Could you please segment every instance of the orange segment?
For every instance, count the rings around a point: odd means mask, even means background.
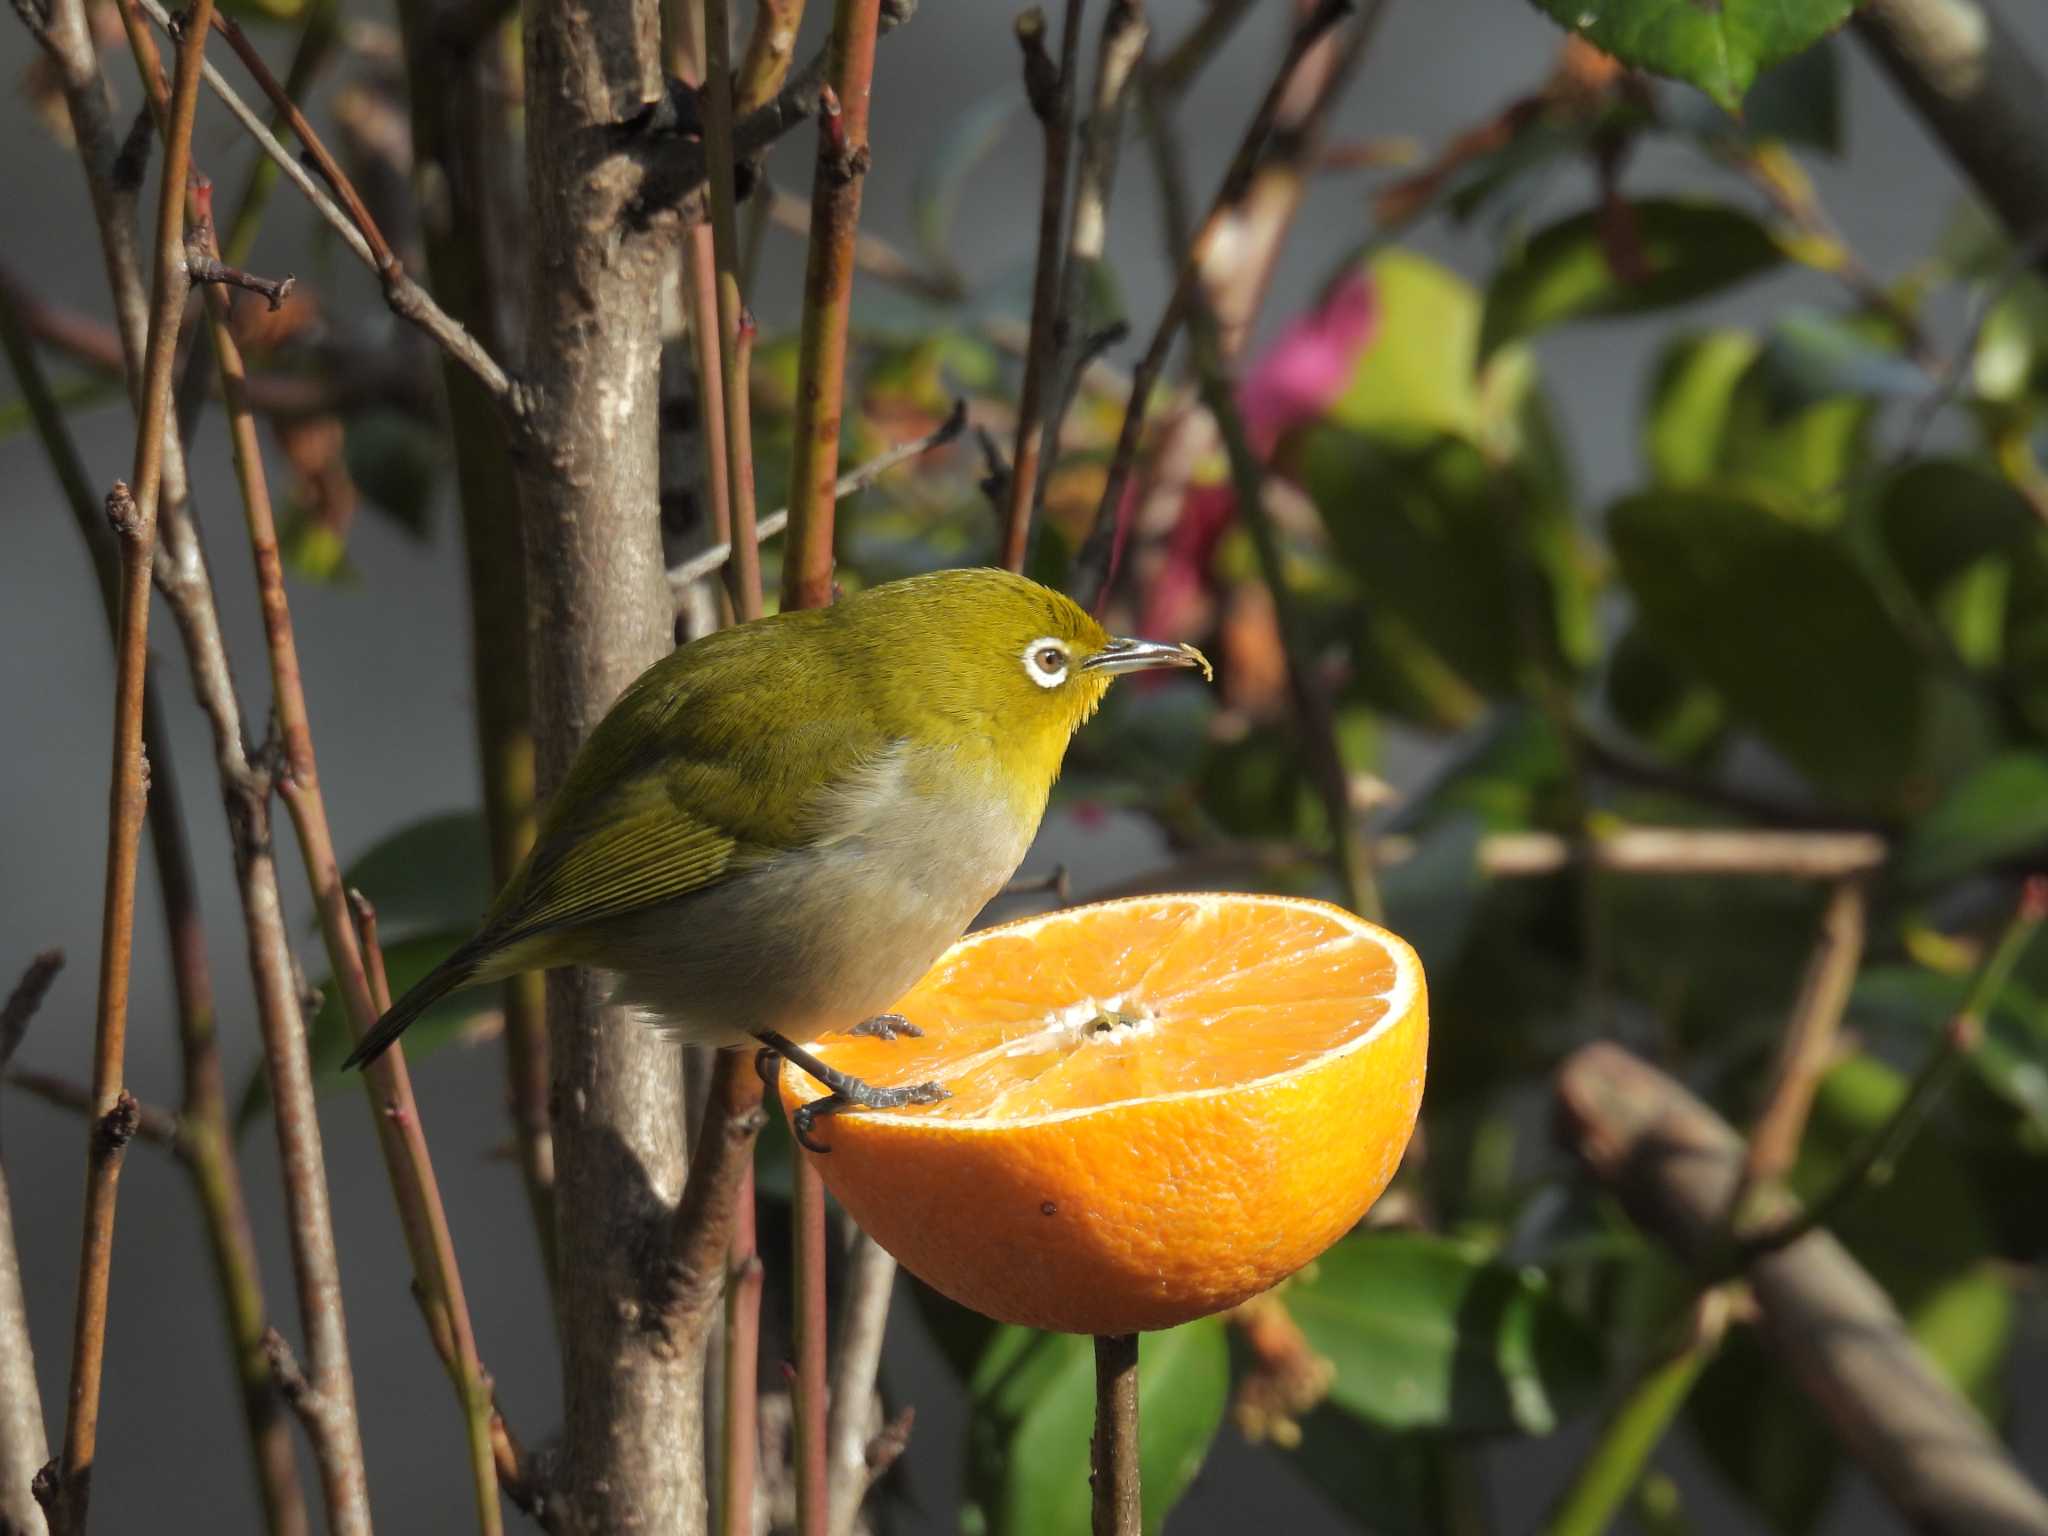
[[[1419,1111],[1427,1038],[1424,979],[1412,949],[1397,937],[1337,907],[1298,898],[1209,893],[1138,898],[1056,911],[963,938],[897,1006],[924,1038],[828,1036],[811,1047],[825,1062],[879,1087],[938,1079],[953,1095],[937,1105],[822,1119],[817,1135],[833,1149],[817,1163],[829,1188],[874,1238],[935,1289],[1000,1320],[1074,1332],[1115,1333],[1166,1327],[1237,1304],[1308,1263],[1358,1221],[1394,1174]],[[780,1089],[789,1110],[823,1093],[809,1077],[785,1068]]]

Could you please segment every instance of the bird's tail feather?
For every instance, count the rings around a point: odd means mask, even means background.
[[[410,1025],[448,993],[489,978],[486,969],[491,949],[478,938],[465,942],[401,997],[357,1044],[344,1063],[344,1069],[365,1066],[385,1052]]]

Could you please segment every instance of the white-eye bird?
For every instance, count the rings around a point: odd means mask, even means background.
[[[577,754],[527,854],[470,940],[395,1003],[350,1055],[350,1066],[371,1061],[443,994],[526,970],[578,964],[613,973],[612,997],[687,1043],[769,1046],[835,1090],[813,1109],[886,1108],[945,1096],[936,1083],[880,1090],[822,1066],[800,1043],[863,1023],[883,1035],[904,1023],[882,1011],[911,988],[1013,874],[1032,842],[1073,732],[1095,712],[1115,675],[1161,667],[1209,667],[1193,647],[1114,638],[1069,598],[1005,570],[943,570],[881,585],[826,608],[782,613],[706,636],[654,664],[622,694]]]

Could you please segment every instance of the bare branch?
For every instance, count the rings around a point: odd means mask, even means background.
[[[505,410],[515,409],[513,380],[467,329],[443,311],[425,291],[404,274],[393,258],[388,266],[380,260],[379,252],[345,210],[323,189],[211,64],[205,65],[205,79],[210,88],[327,223],[382,282],[387,303],[401,317],[413,323],[464,366]],[[171,17],[158,0],[135,0],[159,27],[171,31]]]
[[[1091,1440],[1092,1536],[1139,1536],[1142,1526],[1140,1471],[1138,1376],[1139,1342],[1137,1334],[1095,1337],[1094,1344],[1096,1391],[1094,1432]]]
[[[1043,129],[1043,162],[1038,236],[1029,337],[1020,389],[999,563],[1016,572],[1024,569],[1033,507],[1037,504],[1047,400],[1057,398],[1059,387],[1055,374],[1074,320],[1071,312],[1062,314],[1067,287],[1062,278],[1063,244],[1084,0],[1067,0],[1057,67],[1045,50],[1046,19],[1036,6],[1020,15],[1015,28],[1023,50],[1026,93]]]
[[[920,437],[897,444],[837,480],[834,487],[835,503],[869,487],[891,468],[955,440],[966,426],[966,401],[956,400],[953,410],[939,427]],[[667,577],[671,590],[679,593],[693,583],[718,570],[731,557],[731,543],[721,542],[668,569]],[[781,508],[757,520],[755,531],[758,543],[783,532],[789,520],[789,508]]]
[[[1749,1190],[1764,1182],[1783,1178],[1797,1158],[1815,1093],[1834,1057],[1839,1027],[1863,954],[1867,900],[1865,886],[1859,879],[1838,881],[1830,895],[1800,991],[1783,1037],[1771,1087],[1751,1135],[1742,1184],[1735,1203],[1738,1213]]]
[[[1324,0],[1294,32],[1280,67],[1241,138],[1206,217],[1188,244],[1171,294],[1132,380],[1130,396],[1091,532],[1076,559],[1069,588],[1085,606],[1096,606],[1109,588],[1120,544],[1119,511],[1134,462],[1151,393],[1161,375],[1175,338],[1198,298],[1204,260],[1256,168],[1293,76],[1313,45],[1349,11],[1348,0]]]
[[[1850,1452],[1911,1525],[1919,1529],[2029,1536],[2048,1534],[2048,1506],[1982,1419],[1920,1352],[1888,1297],[1831,1235],[1816,1230],[1785,1249],[1751,1261],[1745,1271],[1772,1358],[1787,1368]],[[1678,1083],[1614,1045],[1584,1046],[1561,1066],[1555,1084],[1559,1137],[1601,1183],[1617,1194],[1633,1218],[1695,1267],[1712,1268],[1725,1251],[1728,1210],[1745,1159],[1740,1141],[1719,1117]]]
[[[841,1312],[831,1360],[830,1409],[828,1421],[830,1536],[850,1536],[857,1524],[863,1500],[878,1474],[868,1456],[873,1441],[868,1427],[875,1414],[876,1387],[897,1266],[895,1260],[863,1232],[848,1223],[850,1242],[842,1282]]]
[[[36,954],[0,1009],[0,1068],[4,1068],[12,1059],[21,1042],[32,1019],[65,961],[62,949],[53,948]]]

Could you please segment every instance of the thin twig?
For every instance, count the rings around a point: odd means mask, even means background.
[[[875,48],[880,22],[880,0],[836,0],[828,59],[829,87],[820,99],[818,147],[813,180],[811,228],[804,291],[794,426],[795,445],[790,484],[791,518],[785,549],[782,588],[784,607],[820,607],[831,601],[833,506],[838,475],[838,444],[844,397],[850,303],[862,191],[871,158],[868,126]]]
[[[279,786],[292,820],[313,893],[328,954],[352,1028],[360,1038],[384,1011],[374,1001],[325,814],[270,498],[254,417],[244,394],[245,375],[224,292],[209,288],[206,298],[264,622],[283,769]],[[372,1113],[433,1332],[446,1329],[449,1372],[469,1430],[473,1488],[483,1531],[502,1531],[487,1381],[480,1364],[439,1192],[402,1053],[393,1050],[366,1073]],[[203,221],[194,229],[197,255],[211,255],[212,227]]]
[[[1202,16],[1149,72],[1154,86],[1165,103],[1171,103],[1183,94],[1201,69],[1219,53],[1231,34],[1253,7],[1253,0],[1209,0],[1208,8]]]
[[[257,294],[265,299],[269,309],[274,312],[280,308],[293,291],[297,279],[289,275],[281,279],[271,279],[211,258],[188,263],[188,274],[191,282],[237,287]]]
[[[957,399],[952,411],[941,425],[925,435],[896,444],[837,480],[834,487],[835,502],[869,487],[891,468],[955,440],[966,427],[966,401]],[[719,570],[731,557],[731,543],[722,541],[669,568],[666,575],[671,589],[680,592],[694,582]],[[757,520],[755,531],[757,544],[785,531],[789,518],[789,508],[781,508]]]
[[[857,271],[940,305],[956,304],[966,296],[966,289],[957,274],[922,266],[886,239],[864,230],[856,235],[854,260]],[[767,199],[768,216],[775,226],[807,240],[810,224],[810,202],[774,186],[755,193],[755,200]]]
[[[213,735],[251,961],[256,1005],[271,1083],[299,1302],[318,1388],[303,1413],[322,1482],[330,1528],[338,1536],[367,1536],[370,1517],[319,1130],[293,964],[270,847],[266,779],[250,764],[205,561],[184,509],[185,464],[180,440],[165,434],[157,577],[167,606],[182,631],[196,689]],[[104,82],[81,0],[53,0],[46,44],[60,74],[96,219],[131,394],[142,407],[150,307],[135,249],[133,194],[114,173],[116,155]],[[155,110],[165,93],[149,36],[124,8],[123,17]],[[239,1340],[243,1323],[260,1314],[260,1288],[238,1285],[234,1309]],[[194,929],[187,923],[174,953],[188,955]],[[238,1233],[243,1251],[253,1251],[244,1216]],[[204,1186],[217,1199],[227,1188],[216,1176]]]
[[[828,1536],[852,1536],[866,1494],[878,1474],[868,1455],[873,1442],[868,1427],[875,1410],[875,1393],[897,1267],[895,1259],[849,1221],[840,1313],[832,1352],[828,1426],[830,1519]]]
[[[1035,6],[1019,16],[1015,29],[1024,52],[1026,92],[1042,125],[1043,159],[1039,222],[1030,327],[1019,397],[1000,557],[1006,569],[1024,570],[1033,508],[1037,503],[1047,401],[1058,397],[1057,367],[1076,317],[1062,308],[1068,288],[1062,277],[1068,188],[1084,0],[1066,0],[1058,65],[1053,65],[1044,48],[1045,14]]]
[[[805,0],[762,0],[756,5],[753,24],[736,81],[735,111],[742,116],[771,102],[787,78],[794,58],[794,47],[805,9]]]
[[[1142,1529],[1138,1388],[1139,1340],[1136,1334],[1095,1336],[1095,1423],[1091,1444],[1092,1536],[1139,1536]]]
[[[4,1003],[0,1005],[0,1068],[4,1068],[12,1059],[32,1019],[66,960],[62,949],[53,948],[37,954],[23,973]]]
[[[825,1190],[813,1153],[800,1150],[795,1157],[791,1219],[794,1233],[793,1278],[794,1430],[792,1456],[796,1490],[797,1536],[827,1536],[831,1518],[829,1456],[828,1291]]]
[[[74,1078],[11,1066],[5,1073],[6,1084],[49,1106],[68,1111],[90,1121],[93,1117],[95,1100],[90,1085]],[[185,1139],[179,1115],[165,1108],[136,1100],[133,1108],[131,1138],[161,1147],[181,1159],[185,1156]]]
[[[1771,1087],[1750,1136],[1744,1175],[1735,1204],[1738,1213],[1750,1188],[1784,1177],[1796,1161],[1815,1094],[1834,1057],[1840,1025],[1861,960],[1865,941],[1867,894],[1861,879],[1837,881],[1830,894],[1796,1003],[1783,1036]]]
[[[1242,136],[1207,215],[1188,243],[1173,288],[1142,359],[1133,373],[1130,395],[1091,531],[1074,563],[1068,590],[1087,606],[1098,606],[1113,579],[1121,544],[1120,511],[1152,391],[1162,373],[1175,338],[1198,299],[1204,261],[1254,173],[1294,74],[1314,44],[1349,12],[1348,0],[1324,0],[1295,30],[1279,68]]]
[[[195,0],[190,33],[180,43],[166,124],[149,327],[134,460],[133,489],[117,484],[106,505],[120,543],[122,600],[117,665],[112,781],[93,1074],[93,1112],[64,1450],[57,1481],[44,1505],[58,1531],[84,1532],[95,1463],[118,1182],[132,1128],[131,1101],[123,1085],[136,882],[149,782],[142,737],[148,664],[148,627],[152,569],[179,328],[188,286],[182,237],[185,192],[210,0]]]
[[[730,23],[725,0],[703,0],[707,55],[704,127],[711,174],[709,183],[716,295],[715,331],[719,369],[728,509],[723,525],[736,553],[726,569],[728,590],[741,623],[760,617],[762,608],[754,500],[754,480],[749,409],[744,393],[753,322],[745,314],[738,273],[739,257],[732,139],[734,112],[730,56]]]
[[[513,356],[519,328],[508,299],[519,286],[527,203],[514,143],[517,114],[506,48],[479,46],[517,11],[500,0],[471,5],[408,0],[398,8],[412,106],[413,161],[417,173],[446,192],[423,203],[421,229],[428,274],[443,304],[495,356]],[[469,661],[483,803],[494,886],[508,882],[531,844],[536,824],[524,522],[518,481],[503,441],[496,401],[459,361],[439,353],[452,445],[468,587]],[[551,1296],[557,1277],[548,1037],[544,975],[529,971],[503,982],[505,1063],[514,1146]]]
[[[496,1402],[492,1379],[477,1356],[472,1335],[465,1348],[463,1330],[450,1324],[464,1308],[450,1248],[437,1255],[455,1288],[452,1303],[435,1303],[423,1282],[416,1290],[430,1338],[471,1416],[472,1477],[499,1485],[521,1508],[547,1525],[544,1494],[516,1438],[511,1435]],[[347,895],[361,945],[371,998],[380,1014],[390,1008],[391,997],[374,907],[360,891],[351,890]],[[477,1495],[485,1530],[490,1529],[497,1500]],[[393,1104],[385,1112],[396,1119],[405,1112]],[[446,1245],[445,1219],[435,1243]]]
[[[753,1536],[755,1528],[755,1496],[759,1443],[758,1369],[760,1346],[760,1309],[765,1276],[757,1245],[754,1172],[751,1160],[742,1171],[735,1197],[725,1301],[720,1477],[720,1529],[724,1536]]]
[[[1057,305],[1049,327],[1053,354],[1046,386],[1052,393],[1051,406],[1045,410],[1038,451],[1043,470],[1035,472],[1028,519],[1040,517],[1065,421],[1081,385],[1088,363],[1128,333],[1122,321],[1090,334],[1081,324],[1090,278],[1102,262],[1117,165],[1120,156],[1125,99],[1150,33],[1140,0],[1111,0],[1102,24],[1092,107],[1081,129],[1080,154],[1065,253],[1061,259]]]
[[[322,218],[382,282],[386,301],[395,313],[415,325],[472,373],[497,402],[508,411],[515,408],[513,380],[467,329],[451,317],[392,260],[389,267],[380,261],[379,252],[343,207],[330,196],[210,63],[205,68],[205,81],[263,150],[296,185]],[[135,0],[159,27],[171,31],[171,17],[158,0]]]
[[[2007,980],[2048,917],[2048,876],[2036,875],[2025,881],[2014,913],[1973,976],[1960,1009],[1944,1026],[1937,1044],[1913,1076],[1903,1097],[1884,1121],[1843,1164],[1826,1187],[1798,1213],[1755,1232],[1738,1234],[1739,1254],[1744,1261],[1782,1250],[1832,1221],[1865,1190],[1888,1183],[1895,1165],[1928,1113],[1982,1041],[1986,1019],[1999,1000]]]

